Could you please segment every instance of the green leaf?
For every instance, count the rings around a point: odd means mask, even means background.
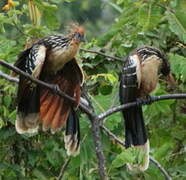
[[[12,99],[11,96],[5,96],[3,99],[6,106],[9,107],[11,103]]]
[[[134,155],[130,149],[126,149],[128,150],[125,150],[120,154],[116,156],[116,157],[112,162],[112,166],[117,168],[123,166],[127,163],[131,163],[134,162],[135,158],[133,155]]]
[[[138,26],[142,27],[142,32],[146,31],[150,29],[153,29],[160,21],[162,16],[161,13],[160,8],[155,7],[153,4],[149,3],[147,4],[142,4],[139,8],[138,12],[139,16],[137,17],[138,19]]]
[[[113,87],[110,85],[103,85],[105,86],[101,86],[100,85],[99,90],[102,95],[107,95],[111,94]]]
[[[48,180],[49,178],[44,172],[38,169],[34,169],[33,171],[33,175],[39,179],[42,180]]]
[[[167,11],[166,14],[167,14],[166,18],[167,17],[169,23],[169,27],[171,31],[177,35],[180,39],[182,41],[185,43],[186,43],[186,24],[185,26],[186,22],[186,14],[184,13],[176,12],[178,13],[172,13],[171,11]]]

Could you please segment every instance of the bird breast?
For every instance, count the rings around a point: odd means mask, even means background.
[[[156,57],[151,57],[151,58],[145,61],[141,64],[141,83],[140,88],[141,92],[141,96],[147,95],[148,94],[155,89],[158,81],[158,76],[159,68],[161,64],[161,60]]]
[[[74,58],[78,50],[78,46],[72,46],[70,45],[69,47],[61,48],[56,48],[50,51],[48,57],[47,56],[47,61],[48,65],[47,66],[49,70],[53,72],[57,72],[58,70],[62,69],[65,64]]]

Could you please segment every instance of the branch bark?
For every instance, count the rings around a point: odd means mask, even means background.
[[[107,117],[114,113],[121,111],[124,109],[125,109],[135,106],[142,105],[146,105],[149,101],[148,99],[144,99],[140,102],[133,102],[117,106],[110,109],[105,112],[104,112],[99,115],[98,114],[98,119],[101,120],[102,120]],[[186,93],[181,93],[183,94],[172,94],[157,96],[151,96],[151,103],[153,103],[157,101],[163,100],[174,99],[186,99]]]
[[[106,54],[99,51],[91,50],[80,48],[81,51],[83,51],[96,54],[103,56],[110,59],[115,60],[122,62],[123,62],[125,61],[121,58],[109,55]]]
[[[101,180],[108,180],[108,178],[106,174],[105,162],[105,158],[103,153],[102,142],[101,144],[100,128],[99,119],[98,121],[96,114],[95,116],[89,117],[91,121],[92,125],[93,138],[95,146],[96,155],[98,160],[98,169],[100,177]]]
[[[61,169],[58,177],[57,176],[57,180],[62,180],[62,179],[64,175],[64,173],[67,167],[70,162],[71,158],[69,157],[64,163]]]
[[[1,71],[0,72],[0,77],[1,77],[11,82],[18,83],[19,81],[19,79],[17,78],[12,77],[6,74]]]
[[[157,166],[164,176],[166,180],[172,180],[172,179],[168,173],[162,166],[159,162],[152,157],[150,157],[150,161]]]
[[[84,87],[84,89],[83,93],[84,97],[88,104],[91,110],[94,114],[95,115],[89,116],[89,119],[92,125],[91,128],[92,126],[93,143],[94,141],[95,148],[98,164],[98,169],[100,177],[100,179],[105,180],[109,179],[108,178],[107,173],[106,175],[105,158],[103,151],[102,142],[101,143],[100,126],[100,122],[97,118],[97,114],[96,116],[95,111],[90,98],[86,89],[86,87]]]

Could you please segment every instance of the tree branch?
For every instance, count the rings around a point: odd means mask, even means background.
[[[118,61],[123,62],[125,61],[121,58],[109,55],[106,54],[99,51],[91,50],[80,48],[81,51],[83,51],[96,54],[103,56],[107,58],[109,58],[113,60],[117,60]]]
[[[122,141],[114,134],[108,129],[103,125],[100,126],[103,131],[117,143],[121,145],[121,146],[125,148],[125,145],[123,141]],[[165,177],[166,180],[172,180],[172,179],[168,173],[157,160],[155,160],[151,155],[150,157],[150,161],[157,166],[162,173]]]
[[[146,105],[149,101],[148,99],[144,99],[140,102],[134,102],[128,103],[114,107],[110,109],[105,112],[101,113],[102,114],[98,115],[98,119],[101,120],[102,120],[112,114],[123,110],[124,109],[125,109],[135,106],[142,105]],[[151,103],[153,103],[157,101],[163,100],[174,99],[186,99],[186,93],[181,93],[183,94],[172,94],[157,96],[151,96]]]
[[[91,121],[92,127],[93,140],[95,147],[96,154],[98,162],[98,169],[100,177],[103,180],[107,180],[108,178],[106,173],[105,162],[105,157],[103,151],[102,143],[101,143],[100,126],[100,122],[97,118],[97,114],[96,116],[95,111],[90,98],[86,89],[86,87],[84,87],[84,89],[83,93],[84,97],[88,104],[88,105],[94,114],[93,116],[89,116],[89,120]]]
[[[165,179],[168,180],[172,180],[172,179],[168,173],[162,166],[159,162],[152,157],[150,157],[150,161],[157,166],[162,173],[163,174],[164,174]]]
[[[98,170],[100,175],[100,179],[103,180],[107,180],[108,178],[106,174],[105,162],[105,158],[103,153],[102,142],[101,144],[100,130],[100,126],[99,122],[100,123],[98,119],[97,120],[97,116],[92,116],[94,117],[89,117],[91,121],[92,125],[93,138],[95,146],[96,155],[98,160]]]
[[[64,163],[61,169],[58,177],[57,176],[57,180],[62,180],[64,173],[69,163],[70,163],[71,157],[69,157]]]
[[[1,77],[11,82],[18,83],[19,81],[19,79],[12,77],[6,74],[1,71],[0,72],[0,77]]]
[[[18,74],[23,76],[27,78],[38,85],[49,89],[50,90],[54,93],[60,96],[61,97],[62,97],[66,98],[72,102],[75,102],[75,99],[69,96],[60,90],[59,87],[53,84],[50,84],[35,78],[27,73],[26,73],[22,71],[16,67],[2,60],[0,60],[0,65],[1,65],[9,69],[10,69]],[[84,105],[85,104],[80,103],[79,106],[83,111],[84,112],[87,114],[92,115],[92,113],[89,109],[89,108]]]

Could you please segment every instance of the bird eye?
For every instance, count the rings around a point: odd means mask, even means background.
[[[81,34],[80,33],[76,33],[74,37],[77,39],[80,39],[81,38]]]

